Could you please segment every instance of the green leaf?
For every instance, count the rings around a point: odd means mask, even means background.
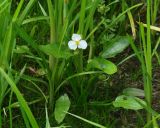
[[[23,45],[19,46],[16,46],[16,49],[14,49],[14,52],[17,53],[21,54],[30,52],[30,49],[27,47],[29,46]]]
[[[92,68],[96,68],[103,71],[107,74],[115,74],[113,73],[117,72],[117,66],[113,63],[112,62],[107,60],[103,58],[95,58],[91,60],[90,60],[88,64],[88,69]]]
[[[69,50],[68,47],[62,46],[61,45],[61,49],[59,45],[60,44],[53,43],[55,44],[41,45],[40,44],[39,49],[43,52],[48,55],[54,56],[56,58],[63,58],[67,59],[72,56],[72,54]]]
[[[110,41],[108,45],[107,43],[106,46],[105,45],[103,52],[102,50],[101,56],[104,58],[111,58],[115,56],[119,53],[123,52],[124,50],[125,49],[129,46],[130,42],[129,44],[130,38],[129,36],[119,36],[115,38]]]
[[[96,127],[103,128],[108,128],[99,124],[86,119],[71,113],[67,112],[66,113],[68,114],[79,119],[83,121]]]
[[[144,90],[136,88],[127,88],[123,90],[123,94],[125,95],[132,96],[139,96],[144,97],[145,96],[144,91]]]
[[[145,108],[143,107],[146,106],[146,102],[141,99],[140,99],[136,97],[131,96],[121,95],[122,96],[118,96],[113,103],[114,107],[121,107],[125,109],[137,110]]]
[[[36,71],[36,76],[41,76],[46,75],[46,71],[47,72],[45,69],[41,68]]]
[[[47,106],[48,105],[45,105],[46,115],[46,124],[45,128],[51,128],[49,121],[48,113]]]
[[[4,70],[4,68],[3,70],[0,66],[0,73],[6,80],[15,94],[16,94],[18,101],[20,104],[20,105],[23,109],[26,115],[27,116],[30,123],[33,128],[39,128],[39,127],[35,118],[33,115],[33,114],[30,109],[28,105],[28,104],[24,98],[22,94],[17,87],[15,83]]]
[[[65,94],[62,96],[56,101],[54,114],[55,118],[58,123],[58,124],[62,122],[64,119],[66,115],[66,113],[69,109],[70,108],[70,104],[71,104],[68,96],[66,95],[68,94]]]

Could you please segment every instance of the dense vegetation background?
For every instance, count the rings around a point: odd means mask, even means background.
[[[91,128],[95,127],[104,128],[158,128],[160,124],[159,120],[160,116],[159,88],[160,80],[160,58],[159,47],[160,39],[159,35],[160,30],[159,25],[160,13],[159,9],[160,5],[160,0],[65,0],[0,0],[0,128],[49,128],[53,127],[62,128],[68,127],[79,128]]]

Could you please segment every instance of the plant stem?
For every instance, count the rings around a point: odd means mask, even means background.
[[[68,0],[64,0],[64,4],[63,15],[63,25],[65,21],[65,20],[67,16],[68,8],[68,3],[69,1]]]
[[[49,97],[50,95],[49,100],[49,102],[51,110],[53,110],[54,96],[54,81],[52,80],[52,76],[53,72],[51,71],[56,70],[54,66],[55,66],[55,58],[53,56],[49,56],[49,66],[51,73],[51,74],[49,82]],[[50,20],[50,42],[51,44],[56,42],[56,34],[55,29],[56,31],[55,25],[55,21],[54,14],[53,5],[51,0],[47,0],[48,7]]]
[[[94,51],[93,47],[94,49],[94,43],[93,45],[94,41],[94,35],[92,35],[91,38],[90,47],[89,51],[89,55],[88,60],[92,59],[93,53],[93,49]],[[91,23],[90,30],[94,29],[93,28],[93,20],[92,18]]]
[[[56,41],[55,26],[55,21],[54,16],[53,5],[51,0],[47,0],[48,8],[49,12],[50,24],[50,43],[55,43]],[[54,58],[51,56],[49,56],[49,66],[52,71],[54,64]]]
[[[146,52],[147,56],[146,65],[147,76],[146,95],[145,93],[147,103],[149,107],[151,107],[152,99],[152,60],[151,45],[151,38],[150,23],[150,18],[151,14],[150,16],[151,10],[151,1],[149,0],[147,0],[147,54]],[[149,122],[150,121],[152,117],[150,113],[147,113],[147,122]]]
[[[1,111],[1,107],[2,109],[1,104],[0,102],[0,128],[2,128],[2,116],[1,113],[2,115]]]

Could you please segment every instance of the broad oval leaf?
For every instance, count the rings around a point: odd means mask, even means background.
[[[110,74],[110,75],[115,73],[116,71],[117,73],[117,66],[113,63],[112,62],[107,60],[103,58],[95,58],[91,60],[90,60],[87,66],[89,68],[87,69],[96,68],[105,72],[106,74]]]
[[[101,52],[101,56],[104,58],[111,58],[115,56],[119,53],[121,53],[124,49],[128,47],[130,43],[129,42],[131,37],[127,36],[119,36],[113,39],[107,44],[106,45],[104,48],[105,49]]]
[[[72,54],[69,50],[68,47],[62,46],[60,48],[59,44],[55,43],[53,44],[41,45],[40,44],[39,49],[45,53],[45,54],[53,56],[56,58],[62,58],[67,59],[72,56]]]
[[[125,95],[132,96],[139,96],[144,97],[145,96],[144,91],[144,90],[136,88],[127,88],[123,90],[123,94]]]
[[[65,94],[62,96],[56,101],[54,114],[55,118],[59,125],[62,121],[63,121],[66,115],[66,113],[69,109],[70,108],[70,104],[71,104],[68,96],[66,95],[68,94]]]
[[[113,103],[114,107],[121,107],[125,109],[137,110],[145,108],[143,107],[146,106],[146,102],[139,98],[131,96],[121,95],[122,96],[118,96]]]

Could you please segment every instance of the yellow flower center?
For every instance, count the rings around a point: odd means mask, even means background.
[[[76,45],[79,45],[80,43],[80,41],[76,41]]]

